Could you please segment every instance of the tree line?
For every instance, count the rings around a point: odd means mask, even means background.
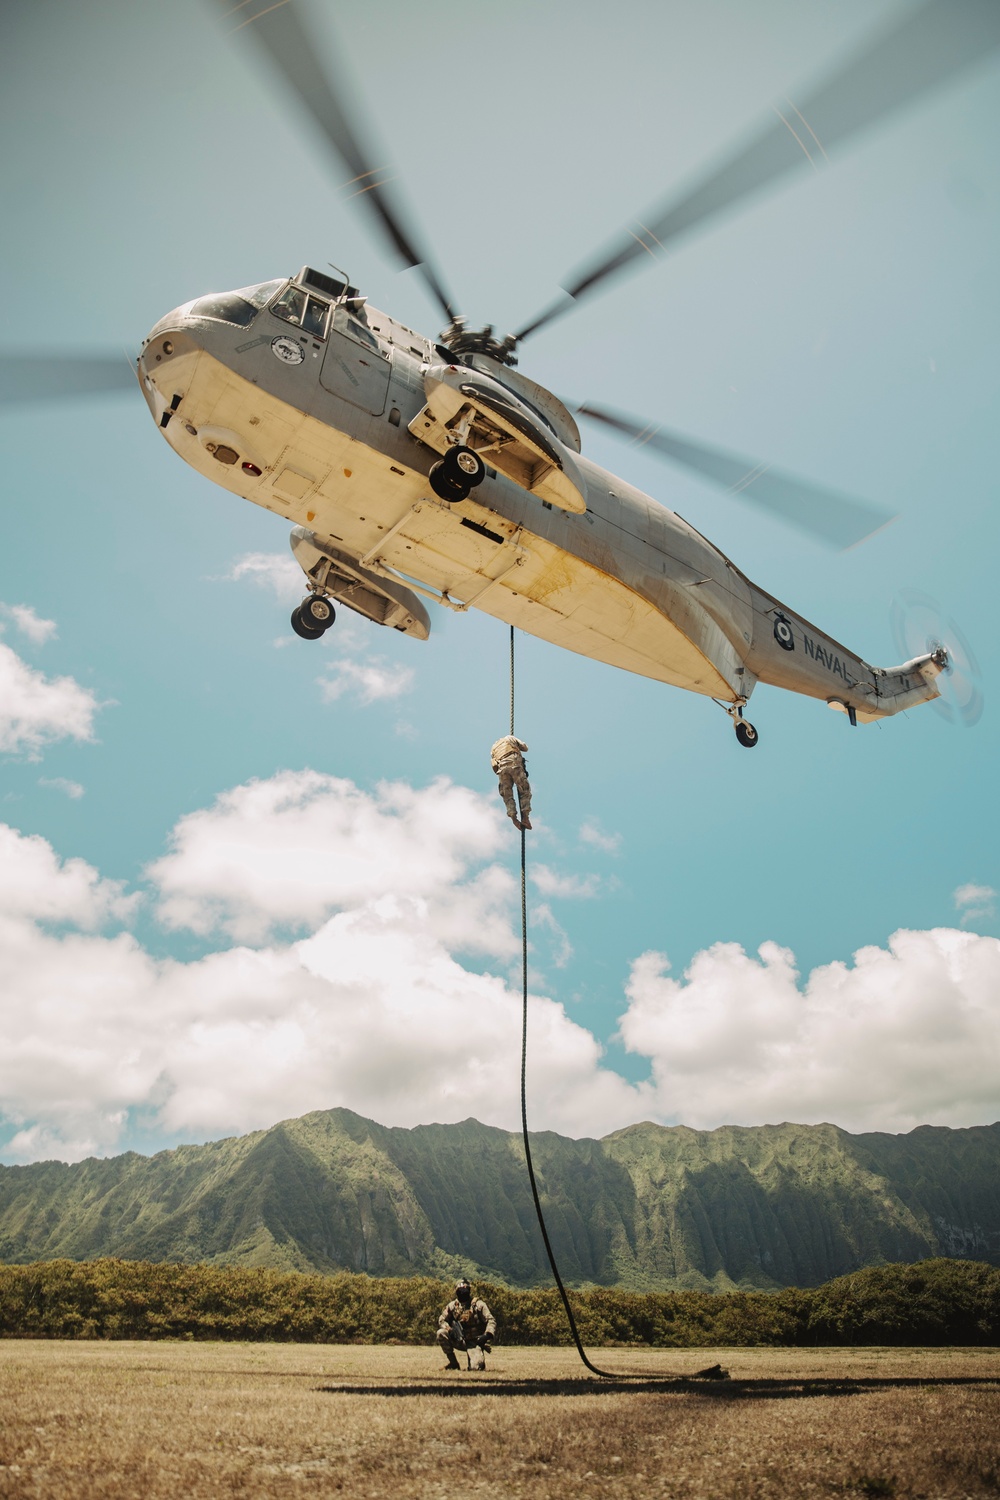
[[[0,1338],[187,1339],[379,1344],[432,1342],[440,1310],[453,1294],[453,1283],[423,1277],[377,1279],[361,1274],[298,1274],[260,1268],[132,1261],[108,1258],[85,1262],[64,1260],[0,1266]],[[696,1347],[700,1346],[993,1345],[1000,1343],[1000,1269],[980,1262],[939,1259],[869,1267],[814,1288],[715,1294],[687,1291],[644,1294],[598,1286],[570,1293],[582,1339],[593,1346]],[[554,1288],[520,1290],[481,1281],[475,1287],[497,1316],[500,1341],[511,1346],[566,1343],[566,1319]]]

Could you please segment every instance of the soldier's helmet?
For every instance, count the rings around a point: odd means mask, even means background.
[[[456,1283],[455,1290],[456,1299],[465,1304],[470,1303],[472,1291],[471,1285],[467,1279],[463,1278]]]

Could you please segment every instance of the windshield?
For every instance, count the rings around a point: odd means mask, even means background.
[[[263,308],[278,289],[283,283],[284,278],[279,278],[257,285],[238,289],[234,294],[249,302],[258,310]]]
[[[220,320],[243,327],[249,326],[273,293],[283,282],[277,280],[265,284],[217,294],[210,294],[194,301],[188,310],[190,316]]]

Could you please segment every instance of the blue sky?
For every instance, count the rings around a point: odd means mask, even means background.
[[[533,982],[563,1082],[537,1076],[537,1121],[583,1134],[647,1115],[702,1124],[809,1115],[856,1127],[987,1121],[999,1112],[995,1087],[968,1083],[968,1057],[995,1057],[999,995],[995,794],[998,318],[1000,64],[994,59],[697,237],[526,345],[520,368],[560,394],[618,407],[899,511],[898,521],[855,551],[833,554],[648,455],[587,431],[584,450],[687,517],[755,580],[875,663],[893,663],[889,605],[907,587],[933,594],[959,621],[983,665],[986,712],[974,732],[954,730],[928,708],[855,732],[818,703],[759,688],[751,709],[762,743],[747,755],[713,704],[519,638],[519,717],[536,793]],[[7,610],[0,639],[33,681],[72,678],[38,744],[12,738],[0,771],[0,820],[19,833],[8,869],[27,859],[41,894],[10,917],[9,955],[32,924],[31,960],[7,970],[8,1063],[0,1068],[0,1153],[17,1160],[227,1134],[323,1104],[346,1103],[396,1124],[469,1115],[512,1124],[517,1092],[509,1055],[513,838],[500,822],[487,748],[506,723],[506,628],[436,610],[428,644],[353,623],[313,645],[291,638],[285,526],[189,472],[164,443],[137,394],[9,409],[0,419],[6,489],[0,532],[0,600],[55,623],[51,632]],[[834,64],[900,4],[773,0],[599,6],[314,4],[305,8],[322,47],[339,56],[464,311],[503,330],[524,322],[597,247]],[[432,334],[439,321],[414,273],[398,274],[291,101],[210,5],[20,0],[3,8],[4,351],[135,350],[161,313],[193,296],[335,262],[382,308]],[[416,954],[411,919],[384,915],[400,943],[381,1001],[355,999],[358,1055],[379,1044],[391,986],[411,996],[393,1022],[428,1042],[421,1066],[399,1057],[392,1090],[371,1089],[285,973],[298,1042],[319,1059],[306,1087],[292,1060],[272,1090],[258,1079],[282,1022],[278,999],[250,1043],[236,980],[224,1003],[208,986],[179,1004],[173,1042],[163,1041],[164,980],[106,967],[125,948],[193,984],[246,943],[256,965],[312,940],[328,954],[311,980],[338,1005],[336,932],[397,901],[425,903],[442,952]],[[389,849],[401,815],[378,785],[404,783],[428,816],[403,896],[393,876],[357,895],[341,882],[295,923],[266,854],[282,808],[245,857],[261,874],[239,910],[216,851],[235,818],[263,825],[232,790],[288,773],[329,843],[298,827],[302,861],[358,853],[337,815],[357,792]],[[878,1061],[875,1099],[850,1090],[851,1058],[812,1096],[788,1082],[830,1056],[821,1012],[833,963],[847,966],[841,1028]],[[251,1095],[199,1032],[224,1012],[259,1084]],[[452,1042],[473,1054],[489,1087],[442,1085],[433,1060]],[[93,1081],[127,1067],[114,1039],[126,1031],[148,1081],[103,1090]],[[756,954],[763,943],[794,952],[800,987]],[[751,1069],[731,1056],[735,1036],[772,1038]],[[449,981],[421,1015],[421,975],[448,963]],[[213,1104],[200,1106],[187,1069],[214,1069]],[[491,944],[460,934],[460,911],[497,929]],[[862,981],[852,956],[868,945],[887,955]],[[676,989],[641,954],[668,954]],[[887,946],[900,928],[919,935],[901,957]],[[943,928],[965,934],[950,949],[923,936]],[[101,1010],[120,978],[124,1012]],[[438,777],[470,794],[450,804]]]

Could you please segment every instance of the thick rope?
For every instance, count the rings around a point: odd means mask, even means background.
[[[521,830],[521,903],[522,925],[522,991],[521,1112],[524,1150],[536,1215],[548,1259],[565,1311],[577,1352],[584,1365],[601,1378],[620,1378],[594,1365],[583,1348],[570,1302],[559,1272],[547,1231],[537,1187],[531,1152],[527,1120],[526,1099],[526,1069],[528,1014],[528,986],[525,832]]]
[[[521,1113],[523,1142],[528,1173],[537,1220],[553,1276],[561,1298],[578,1355],[585,1366],[599,1377],[613,1379],[630,1378],[598,1368],[589,1358],[582,1344],[570,1301],[561,1277],[549,1238],[538,1191],[532,1157],[527,1118],[526,1087],[526,1074],[528,1027],[528,943],[526,881],[526,835],[522,827],[520,838],[520,884],[522,940],[522,1036],[521,1059]],[[515,683],[514,660],[514,626],[510,630],[510,680],[511,734],[514,735],[514,699]]]
[[[520,886],[522,941],[522,1034],[520,1091],[522,1134],[527,1168],[536,1216],[551,1270],[562,1302],[575,1346],[580,1359],[586,1368],[599,1377],[612,1380],[635,1380],[673,1382],[687,1378],[729,1378],[718,1366],[697,1373],[693,1376],[652,1372],[607,1371],[594,1364],[583,1347],[570,1301],[561,1277],[546,1227],[534,1170],[527,1119],[526,1074],[528,1031],[528,938],[526,884],[526,835],[522,827],[520,838]],[[514,657],[514,626],[510,630],[510,734],[514,734],[515,668]]]

